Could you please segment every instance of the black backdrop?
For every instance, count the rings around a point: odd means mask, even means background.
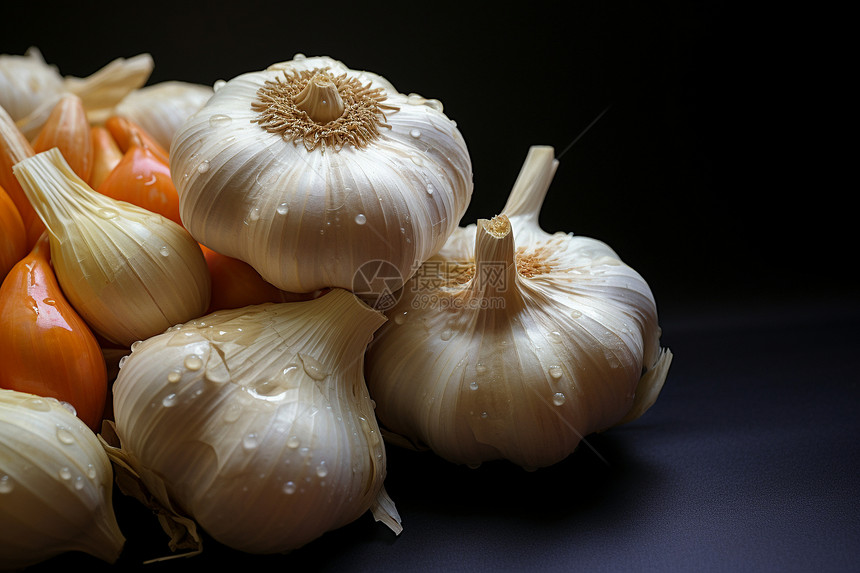
[[[664,340],[677,354],[665,391],[642,425],[591,439],[611,468],[584,450],[556,470],[529,477],[501,466],[490,470],[491,479],[392,450],[392,471],[400,476],[389,487],[414,533],[393,541],[367,519],[300,553],[310,570],[394,568],[424,570],[528,569],[567,570],[573,563],[591,570],[853,570],[860,556],[844,542],[860,538],[857,432],[857,290],[853,281],[856,182],[850,171],[853,118],[846,85],[850,76],[842,14],[783,5],[776,9],[733,2],[535,1],[506,5],[439,2],[362,3],[245,1],[194,5],[156,0],[143,3],[7,4],[0,13],[0,53],[20,54],[33,44],[66,75],[88,75],[112,59],[147,52],[156,60],[151,82],[176,79],[210,84],[300,54],[333,56],[353,68],[371,70],[388,78],[400,91],[440,99],[463,133],[472,155],[475,191],[464,225],[501,209],[530,144],[553,145],[561,160],[540,221],[546,230],[572,232],[605,240],[652,285],[664,323]],[[132,542],[128,563],[162,550]],[[252,560],[247,563],[287,567],[289,560]],[[146,524],[147,513],[125,506],[134,518]]]
[[[8,3],[3,11],[0,53],[20,54],[33,44],[66,75],[88,75],[114,58],[149,52],[156,62],[150,83],[174,79],[210,84],[290,58],[296,53],[333,56],[353,68],[371,70],[388,78],[400,90],[439,99],[460,128],[472,153],[475,193],[463,223],[497,214],[531,144],[553,145],[562,159],[540,220],[546,230],[572,232],[605,240],[649,281],[663,310],[673,313],[677,305],[767,300],[800,294],[846,294],[851,284],[828,266],[842,257],[849,213],[840,196],[848,187],[836,177],[847,154],[831,134],[841,131],[841,74],[824,66],[839,54],[838,16],[719,2],[541,1],[510,5],[460,2],[342,3],[281,3],[256,0],[201,4],[157,0],[139,4],[95,2],[43,4]]]

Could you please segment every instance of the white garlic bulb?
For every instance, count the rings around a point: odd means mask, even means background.
[[[349,292],[337,288],[315,300],[290,303],[270,303],[216,312],[133,345],[131,354],[123,361],[113,389],[116,430],[124,457],[143,478],[150,492],[166,492],[165,507],[180,507],[216,540],[232,548],[251,553],[278,553],[294,549],[373,510],[374,516],[399,534],[400,520],[383,486],[386,469],[385,451],[363,376],[363,356],[368,342],[385,317]]]
[[[288,292],[308,292],[331,286],[361,292],[354,284],[364,265],[385,262],[387,286],[395,289],[427,258],[438,251],[457,226],[468,205],[473,187],[470,156],[456,124],[443,113],[440,101],[398,93],[388,81],[372,72],[352,70],[332,58],[296,56],[293,60],[274,65],[265,70],[243,74],[219,86],[212,98],[176,132],[170,151],[171,169],[179,194],[182,222],[197,240],[212,249],[250,264],[269,282]]]
[[[113,476],[111,464],[98,438],[67,406],[54,399],[0,388],[0,532],[0,570],[15,570],[34,565],[60,554],[72,551],[85,552],[109,563],[115,563],[122,551],[126,541],[117,522],[112,504]]]
[[[30,47],[24,55],[0,54],[0,105],[9,115],[16,122],[32,113],[44,103],[52,107],[64,90],[64,80],[57,67],[47,64],[38,48]]]
[[[603,242],[563,233],[548,234],[538,227],[538,213],[557,165],[552,147],[532,147],[502,215],[459,229],[438,255],[427,261],[403,288],[396,305],[386,312],[389,322],[381,328],[367,354],[367,380],[381,426],[403,444],[428,447],[449,461],[474,466],[493,459],[506,459],[528,469],[551,465],[571,454],[585,436],[641,415],[656,400],[671,361],[671,353],[659,345],[660,332],[654,298],[645,280]]]
[[[113,111],[117,115],[132,120],[165,149],[169,149],[176,130],[186,119],[201,108],[214,92],[212,87],[204,85],[180,81],[165,81],[134,90],[119,102]]]

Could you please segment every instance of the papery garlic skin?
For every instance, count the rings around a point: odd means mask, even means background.
[[[215,91],[209,86],[179,81],[166,81],[146,86],[131,92],[116,106],[113,112],[134,122],[140,126],[164,148],[169,149],[176,130],[186,119],[202,107]]]
[[[64,80],[57,67],[47,64],[38,48],[32,46],[22,55],[0,54],[0,105],[15,122],[24,118],[43,104],[52,107],[64,90]]]
[[[114,387],[116,430],[124,453],[152,491],[168,491],[170,505],[179,506],[216,540],[235,549],[251,553],[277,553],[292,550],[352,521],[369,510],[399,534],[399,516],[394,513],[382,486],[386,471],[385,452],[362,373],[364,349],[384,317],[347,291],[336,289],[312,301],[289,303],[268,303],[211,314],[134,345],[131,354],[124,360]]]
[[[163,216],[125,202],[115,200],[93,190],[71,170],[56,147],[16,163],[13,170],[23,189],[49,230],[52,263],[61,287],[72,305],[93,330],[110,341],[127,347],[134,342],[159,333],[176,324],[201,315],[207,310],[211,295],[211,280],[205,258],[198,244],[184,228]]]
[[[182,221],[196,239],[212,249],[250,264],[269,282],[288,292],[310,292],[321,288],[338,287],[353,290],[357,271],[367,262],[384,261],[395,269],[400,284],[427,258],[437,251],[457,226],[468,205],[473,188],[470,157],[463,138],[438,101],[397,92],[387,80],[372,72],[351,70],[332,58],[296,56],[293,60],[276,64],[265,70],[243,74],[221,85],[207,104],[178,130],[171,146],[171,170],[179,193]],[[364,124],[349,132],[363,134],[355,144],[326,140],[324,129],[294,140],[295,133],[261,126],[262,113],[251,108],[260,101],[259,91],[269,82],[282,82],[314,71],[355,81],[383,98],[376,124]],[[325,121],[314,125],[326,127],[339,108],[329,81],[318,84],[314,98],[304,91],[295,100]]]
[[[82,551],[109,563],[117,561],[126,540],[119,528],[112,505],[113,471],[105,451],[95,434],[64,405],[57,400],[0,388],[0,532],[0,570],[14,570],[34,565],[57,555],[71,551]]]
[[[5,67],[11,69],[8,75],[15,76],[17,81],[9,81],[10,95],[3,96],[4,83],[0,83],[0,101],[15,98],[15,103],[10,103],[16,111],[12,114],[21,133],[29,140],[36,138],[61,96],[68,93],[80,97],[86,111],[88,121],[94,125],[100,125],[111,116],[116,105],[128,94],[144,86],[153,70],[154,62],[151,55],[146,53],[127,58],[117,58],[87,77],[61,76],[56,67],[47,65],[36,48],[30,48],[25,57],[9,56],[0,56],[8,59],[0,62],[0,74]],[[18,62],[17,70],[8,62]]]
[[[598,240],[561,233],[549,234],[537,228],[537,213],[556,166],[551,147],[534,147],[526,164],[504,214],[458,230],[438,255],[430,259],[401,290],[397,304],[386,312],[389,322],[381,328],[367,354],[367,380],[381,426],[403,442],[429,448],[453,463],[476,466],[488,460],[505,459],[529,469],[549,466],[569,456],[588,434],[606,429],[643,413],[655,400],[671,362],[671,352],[661,348],[656,306],[651,290],[639,273],[623,263],[611,248]]]

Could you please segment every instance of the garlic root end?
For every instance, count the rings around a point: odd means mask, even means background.
[[[668,348],[664,348],[653,366],[643,374],[636,388],[633,406],[616,426],[622,425],[633,421],[642,416],[655,402],[661,391],[669,370],[672,361],[673,355]]]

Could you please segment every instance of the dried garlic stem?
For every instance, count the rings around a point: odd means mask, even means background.
[[[335,84],[326,73],[317,73],[307,84],[303,90],[294,98],[295,104],[298,108],[306,112],[313,121],[323,124],[332,121],[341,116],[344,111],[344,104]]]

